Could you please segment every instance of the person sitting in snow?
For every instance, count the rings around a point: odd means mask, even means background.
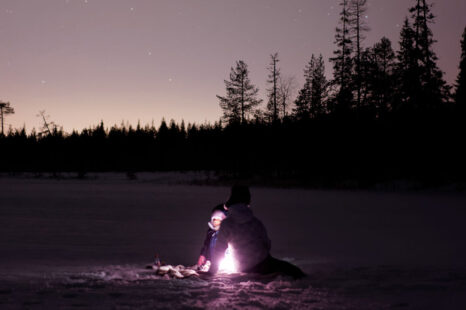
[[[261,221],[253,215],[250,205],[251,198],[249,188],[245,186],[234,185],[231,190],[231,194],[226,204],[228,216],[223,222],[219,231],[212,255],[211,264],[209,274],[215,274],[218,270],[220,261],[224,258],[225,251],[229,245],[233,248],[234,256],[237,266],[238,271],[248,273],[268,274],[273,273],[280,273],[297,278],[305,276],[301,269],[287,262],[275,258],[270,255],[271,243],[265,227]]]
[[[213,208],[212,212],[211,219],[208,223],[208,228],[204,242],[200,254],[197,264],[198,269],[202,271],[208,271],[210,266],[213,249],[216,243],[217,238],[219,229],[222,222],[226,217],[226,211],[223,204],[220,204]]]

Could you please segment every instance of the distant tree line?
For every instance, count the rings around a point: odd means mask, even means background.
[[[317,186],[331,186],[353,181],[363,187],[399,179],[410,179],[429,184],[465,181],[466,172],[464,144],[466,129],[466,27],[461,42],[460,71],[454,87],[447,84],[437,64],[437,57],[433,50],[434,39],[430,26],[436,19],[427,0],[414,0],[400,32],[399,50],[393,50],[391,41],[384,37],[371,47],[364,47],[365,35],[369,29],[366,16],[367,0],[340,0],[341,9],[339,23],[335,33],[335,51],[330,60],[333,65],[333,78],[329,81],[325,75],[325,62],[322,55],[312,55],[304,70],[304,83],[295,95],[295,81],[293,77],[284,77],[281,72],[279,54],[271,54],[267,80],[267,99],[264,107],[259,96],[259,89],[250,81],[248,65],[240,59],[230,71],[229,79],[225,81],[225,95],[217,95],[223,114],[221,119],[213,124],[188,124],[162,121],[159,127],[122,125],[106,128],[103,123],[91,128],[68,134],[49,121],[41,111],[44,127],[41,131],[27,134],[25,129],[11,130],[0,139],[0,154],[1,170],[10,172],[21,171],[77,171],[83,174],[89,171],[119,171],[210,170],[237,177],[259,175],[270,178],[294,179]]]

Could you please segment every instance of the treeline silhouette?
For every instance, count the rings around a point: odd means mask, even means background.
[[[327,82],[322,55],[312,56],[304,71],[305,82],[293,101],[293,80],[281,76],[278,53],[272,53],[268,76],[267,105],[262,109],[257,89],[250,80],[247,64],[240,60],[231,69],[229,80],[225,80],[225,95],[217,95],[223,114],[222,119],[214,124],[188,124],[162,121],[159,127],[122,125],[106,128],[103,122],[93,128],[67,133],[52,123],[48,123],[42,111],[44,127],[40,133],[27,134],[25,129],[11,130],[0,138],[0,170],[12,173],[25,171],[38,172],[77,172],[81,177],[92,171],[120,171],[124,172],[209,170],[234,179],[258,177],[265,181],[275,180],[318,187],[347,186],[367,187],[399,180],[414,181],[426,186],[466,181],[465,149],[466,115],[466,28],[461,43],[462,53],[458,78],[454,89],[445,82],[432,47],[435,41],[429,26],[435,20],[427,0],[415,0],[400,33],[400,48],[396,52],[392,49],[390,40],[383,38],[372,47],[363,48],[364,33],[370,29],[365,23],[366,0],[342,0],[340,18],[335,37],[336,49],[332,58],[334,78]]]
[[[208,170],[217,172],[227,177],[244,177],[259,176],[272,179],[293,180],[299,184],[315,186],[337,186],[346,184],[366,187],[395,180],[410,180],[429,185],[437,185],[465,181],[464,120],[447,110],[439,114],[401,121],[397,119],[371,120],[356,118],[350,119],[327,116],[316,119],[300,121],[289,119],[277,124],[254,122],[224,126],[219,123],[212,125],[189,125],[186,129],[172,122],[167,125],[164,120],[159,128],[149,127],[113,127],[106,131],[103,123],[96,127],[67,135],[60,130],[55,130],[50,134],[40,138],[33,134],[27,135],[24,130],[12,132],[0,141],[2,150],[1,159],[3,172],[78,172],[81,177],[92,171],[119,171],[123,172]]]

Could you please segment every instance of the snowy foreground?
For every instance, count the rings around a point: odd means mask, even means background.
[[[197,308],[222,309],[226,308],[271,309],[466,309],[466,194],[444,193],[391,193],[295,190],[252,188],[253,210],[264,223],[272,240],[272,255],[291,261],[303,269],[309,275],[306,279],[295,281],[282,276],[220,275],[212,279],[193,277],[185,279],[167,279],[144,268],[158,252],[162,260],[170,264],[192,265],[196,262],[212,207],[227,198],[230,189],[223,187],[189,186],[139,180],[112,179],[80,180],[56,180],[1,177],[0,182],[0,309],[186,309]]]

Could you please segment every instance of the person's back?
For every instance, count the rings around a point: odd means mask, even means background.
[[[274,258],[270,254],[271,243],[264,226],[261,221],[254,216],[249,206],[251,197],[250,196],[249,188],[245,186],[233,186],[230,197],[226,204],[228,208],[228,216],[223,222],[218,234],[217,240],[212,257],[212,263],[209,272],[215,274],[218,270],[220,261],[224,256],[225,251],[229,243],[233,249],[233,255],[236,260],[238,270],[242,272],[263,274],[278,273],[289,275],[295,278],[300,278],[306,275],[299,268],[285,261]]]
[[[253,267],[265,259],[269,255],[270,247],[270,241],[265,228],[261,221],[254,216],[249,206],[244,203],[238,203],[229,206],[228,211],[228,217],[222,222],[222,226],[219,232],[215,249],[214,255],[222,256],[229,244],[231,245],[239,271],[243,271]],[[213,267],[215,271],[215,266]]]

